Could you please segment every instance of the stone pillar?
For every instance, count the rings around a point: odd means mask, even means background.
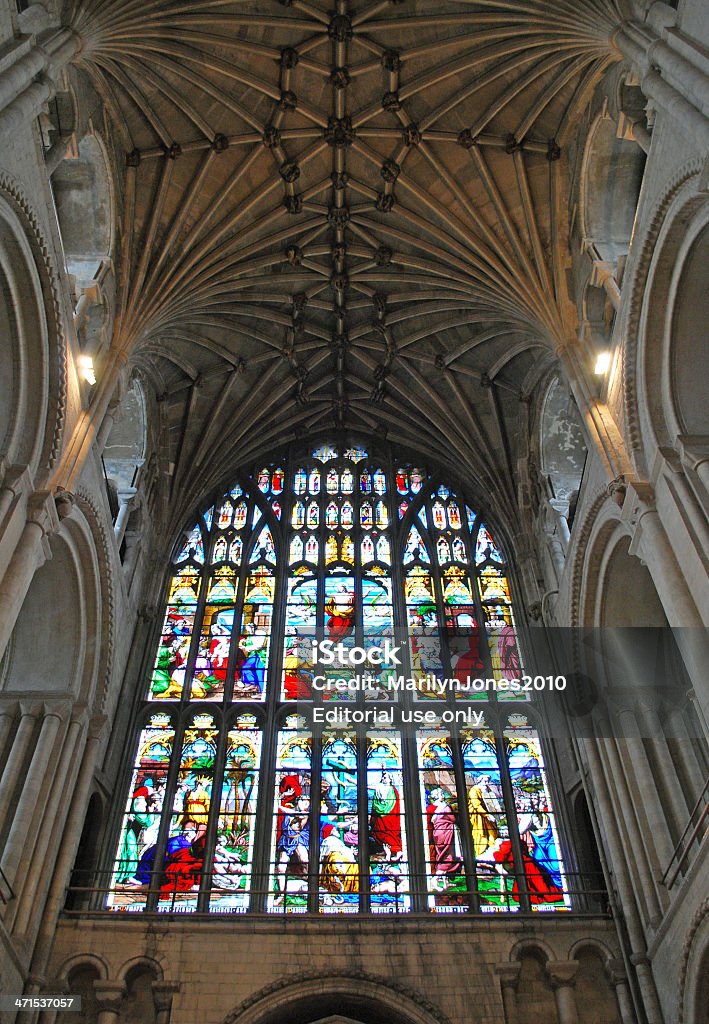
[[[70,809],[64,825],[61,843],[42,917],[31,969],[41,978],[48,962],[55,933],[56,921],[64,902],[66,885],[75,860],[87,807],[90,788],[92,784],[97,759],[102,746],[102,738],[106,723],[105,716],[95,716],[89,724],[89,733],[81,762],[81,766],[72,796]]]
[[[517,988],[522,964],[518,962],[507,962],[494,966],[494,973],[499,977],[501,990],[504,1015],[504,1024],[519,1024],[517,1001]]]
[[[578,961],[548,961],[546,965],[547,974],[554,992],[558,1019],[558,1024],[578,1024],[578,1014],[574,988],[576,975],[579,965]]]
[[[98,1007],[98,1013],[97,1024],[118,1024],[120,1009],[126,991],[124,982],[117,982],[101,980],[95,980],[94,986]]]
[[[26,934],[42,913],[42,897],[46,890],[46,880],[43,886],[41,880],[51,877],[52,853],[47,854],[52,848],[55,856],[63,816],[66,812],[67,793],[71,792],[74,780],[74,772],[78,763],[77,748],[80,736],[86,724],[81,718],[72,720],[65,736],[60,758],[54,772],[51,788],[44,813],[35,824],[39,830],[28,844],[32,852],[26,859],[26,874],[22,883],[14,886],[17,898],[16,912],[12,926],[17,934]]]
[[[0,622],[0,658],[5,650],[35,572],[51,554],[47,537],[59,527],[59,516],[53,495],[45,491],[34,493],[28,504],[26,523],[0,585],[0,607],[4,610]]]
[[[170,1024],[170,1020],[173,998],[180,988],[179,983],[161,981],[152,983],[152,988],[156,1011],[156,1024]]]
[[[606,964],[606,972],[610,981],[614,988],[618,1008],[622,1024],[635,1024],[636,1018],[629,990],[626,973],[622,961],[612,960]]]
[[[41,788],[47,777],[47,772],[62,718],[61,712],[53,708],[47,708],[30,766],[23,780],[23,787],[0,863],[0,867],[12,886],[21,857],[22,857],[28,833],[35,815],[42,812],[37,808]]]
[[[25,760],[30,748],[31,741],[39,711],[39,705],[23,705],[20,710],[21,715],[19,725],[14,737],[10,751],[0,782],[0,827],[2,826],[13,798],[18,781],[24,774]]]

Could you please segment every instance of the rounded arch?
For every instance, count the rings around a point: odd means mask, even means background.
[[[224,1024],[315,1024],[333,1017],[345,1017],[364,1024],[450,1024],[450,1020],[419,994],[381,978],[360,972],[350,974],[313,972],[284,979],[263,989],[244,1001],[223,1019]]]
[[[104,980],[108,980],[110,976],[110,971],[109,966],[105,959],[97,954],[87,953],[79,953],[71,956],[63,962],[58,972],[57,977],[62,980],[68,980],[75,971],[81,969],[94,969],[97,979]]]
[[[685,943],[683,960],[680,976],[679,993],[678,1024],[693,1022],[697,1024],[706,1024],[709,1019],[709,945],[709,899],[705,899],[697,911]]]
[[[709,220],[709,201],[700,188],[701,162],[695,160],[683,166],[669,183],[657,203],[641,245],[636,243],[637,256],[633,259],[632,278],[626,285],[629,295],[624,330],[623,386],[627,437],[639,471],[646,474],[658,446],[672,447],[681,433],[682,418],[674,407],[677,387],[670,377],[674,362],[675,319],[680,308],[676,303],[682,292],[682,276],[685,266],[692,285],[696,277],[703,240],[693,253],[691,248],[700,238]],[[690,320],[676,322],[677,334],[681,339],[691,321],[692,310],[686,307]],[[684,354],[694,351],[691,336],[683,341]]]
[[[557,954],[548,943],[537,937],[533,938],[525,938],[520,940],[514,945],[510,951],[509,958],[510,962],[520,962],[524,956],[534,956],[543,962],[555,960],[559,958]]]
[[[4,396],[0,406],[0,456],[9,464],[26,465],[35,476],[52,465],[59,451],[66,401],[66,353],[60,318],[54,271],[47,255],[47,246],[39,230],[36,219],[23,195],[9,178],[0,175],[0,393]]]
[[[69,696],[92,707],[95,698],[102,653],[103,626],[100,564],[89,526],[81,511],[74,505],[71,514],[63,520],[58,531],[48,540],[50,555],[34,575],[16,622],[3,663],[3,672],[0,687],[5,691]]]
[[[118,971],[116,976],[118,980],[126,980],[137,971],[141,971],[150,973],[155,981],[162,981],[164,977],[163,965],[157,960],[151,957],[140,955],[131,958],[124,963]]]

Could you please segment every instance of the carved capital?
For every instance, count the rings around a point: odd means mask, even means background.
[[[51,534],[58,528],[60,519],[53,495],[48,491],[36,491],[29,500],[27,510],[27,522],[40,526],[43,536]]]
[[[574,960],[568,961],[548,961],[546,965],[547,974],[552,988],[573,987],[579,967],[579,962]]]
[[[75,504],[75,499],[73,494],[61,487],[57,487],[54,494],[54,499],[58,517],[60,521],[68,517],[71,513]]]
[[[126,992],[126,988],[124,982],[117,982],[101,980],[97,980],[93,982],[96,999],[98,1006],[101,1011],[106,1011],[117,1015],[120,1011],[121,1003]]]
[[[516,990],[519,980],[521,969],[521,963],[517,962],[507,962],[498,964],[493,967],[494,973],[499,977],[501,986],[504,990],[506,988]]]

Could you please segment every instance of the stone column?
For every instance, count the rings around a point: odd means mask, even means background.
[[[614,988],[617,1003],[622,1024],[635,1024],[636,1018],[629,990],[626,973],[622,961],[612,960],[606,964],[606,972],[610,981]]]
[[[94,986],[98,1007],[98,1013],[97,1024],[118,1024],[121,1005],[126,992],[125,984],[121,982],[95,980]]]
[[[499,977],[501,990],[504,1014],[504,1024],[519,1024],[517,1001],[517,988],[522,964],[518,962],[507,962],[494,966],[494,973]]]
[[[14,880],[20,860],[25,850],[25,842],[34,817],[42,811],[38,808],[39,795],[47,776],[47,772],[57,736],[63,717],[60,711],[54,708],[47,708],[30,766],[23,780],[23,787],[0,863],[0,867],[10,883],[14,888]]]
[[[56,91],[54,80],[80,49],[82,40],[69,28],[60,28],[15,61],[0,77],[0,134],[10,133],[37,116],[42,106]]]
[[[180,988],[179,983],[161,981],[152,983],[152,988],[156,1011],[156,1024],[170,1024],[170,1020],[173,998]]]
[[[0,827],[2,826],[8,811],[19,779],[23,777],[26,757],[29,751],[31,741],[39,711],[39,705],[22,704],[20,710],[20,720],[0,782]]]
[[[579,965],[578,961],[547,961],[546,969],[554,994],[559,1024],[578,1024],[578,1014],[574,988],[576,975]]]
[[[36,824],[40,828],[33,841],[28,843],[31,851],[26,860],[26,873],[22,885],[15,885],[17,900],[13,929],[17,934],[26,934],[33,923],[36,929],[38,919],[42,912],[42,901],[51,872],[52,850],[56,853],[63,815],[66,811],[67,793],[71,792],[78,760],[76,751],[85,725],[81,711],[78,718],[73,718],[65,735],[60,758],[54,772],[51,788],[44,813]]]
[[[0,622],[0,658],[5,650],[35,572],[51,554],[47,537],[59,527],[59,515],[54,497],[50,492],[42,491],[34,494],[28,504],[26,523],[0,585],[0,607],[4,610]]]

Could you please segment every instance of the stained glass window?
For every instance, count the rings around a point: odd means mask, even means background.
[[[106,908],[124,912],[319,914],[386,913],[526,913],[572,909],[542,741],[534,725],[535,708],[516,693],[476,688],[476,682],[521,676],[524,665],[503,548],[458,490],[393,452],[325,444],[260,463],[192,522],[176,544],[126,776],[126,794],[107,873]],[[479,708],[475,724],[455,716],[464,708]],[[384,650],[399,652],[392,661],[371,655]]]

